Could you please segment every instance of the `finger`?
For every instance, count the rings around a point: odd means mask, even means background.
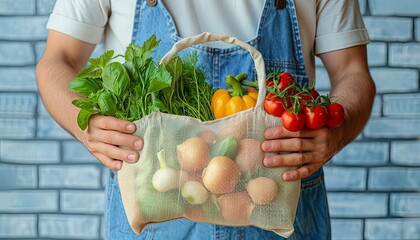
[[[137,136],[130,134],[123,133],[116,131],[107,131],[100,129],[93,129],[89,132],[90,140],[96,142],[101,142],[117,146],[122,146],[138,150],[141,150],[143,146],[143,139]]]
[[[310,176],[324,164],[320,163],[314,163],[308,165],[302,166],[295,170],[287,171],[284,173],[283,173],[282,177],[284,181],[294,181],[305,178]]]
[[[123,149],[119,147],[107,144],[102,143],[98,143],[94,145],[94,152],[97,152],[106,156],[109,158],[116,160],[124,161],[126,162],[133,163],[137,162],[139,158],[139,154],[137,152],[125,149]]]
[[[120,132],[131,133],[135,132],[136,128],[135,124],[131,122],[113,117],[107,116],[103,116],[95,115],[90,119],[89,123],[89,127],[98,128],[106,130],[111,130]]]
[[[314,142],[304,138],[290,138],[286,139],[283,139],[267,140],[263,142],[261,146],[263,151],[270,152],[292,152],[305,151],[309,151],[314,150],[315,147]]]
[[[266,167],[273,167],[292,166],[300,166],[304,164],[310,163],[312,158],[313,158],[313,154],[311,153],[307,153],[303,152],[305,153],[290,153],[277,155],[267,156],[263,159],[263,165]]]
[[[121,169],[122,165],[122,161],[109,158],[109,157],[101,153],[97,152],[92,154],[105,166],[112,170],[113,170],[117,171]]]
[[[303,138],[307,138],[316,136],[316,130],[312,130],[304,128],[303,130],[293,132],[288,130],[282,126],[274,126],[276,127],[272,127],[265,129],[264,133],[264,137],[269,140],[271,139],[286,138],[295,138],[299,137]]]

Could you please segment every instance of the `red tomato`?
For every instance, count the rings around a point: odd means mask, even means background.
[[[278,86],[280,90],[281,91],[282,91],[288,87],[294,84],[295,84],[294,78],[293,77],[290,73],[284,72],[280,74],[279,78],[279,82]],[[292,89],[290,89],[290,92],[292,92]]]
[[[321,128],[326,124],[328,119],[328,115],[326,110],[324,107],[320,106],[314,106],[312,110],[312,107],[304,107],[305,119],[305,123],[308,128],[313,129],[317,129]]]
[[[281,119],[282,125],[288,130],[294,132],[301,130],[304,127],[305,123],[305,116],[303,112],[301,111],[296,114],[290,111],[286,111],[282,114]]]
[[[318,91],[314,89],[312,89],[308,92],[303,92],[299,94],[300,100],[300,101],[302,104],[306,104],[313,100],[316,100],[320,95]]]
[[[343,122],[345,118],[345,113],[344,109],[341,104],[337,103],[332,103],[334,104],[327,105],[326,107],[328,114],[328,121],[326,122],[326,126],[329,128],[335,128],[341,125]]]
[[[275,97],[277,96],[273,93],[268,93],[264,101],[264,108],[269,114],[277,117],[281,117],[286,108],[290,105],[288,105],[288,101],[279,97]]]
[[[285,72],[278,74],[278,85],[277,85],[279,90],[282,91],[286,89],[288,87],[295,84],[295,81],[293,77],[290,73]],[[273,86],[274,84],[273,78],[277,78],[277,76],[273,74],[274,75],[269,76],[269,77],[266,81],[266,86]],[[292,88],[290,88],[286,91],[289,95],[293,95],[294,91]]]

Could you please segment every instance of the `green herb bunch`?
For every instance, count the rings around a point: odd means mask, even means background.
[[[153,34],[141,47],[132,43],[127,47],[124,55],[114,55],[114,50],[108,50],[97,58],[91,58],[88,65],[80,71],[76,77],[67,85],[71,90],[85,96],[84,98],[76,99],[71,102],[80,109],[77,119],[78,124],[81,129],[86,129],[90,119],[94,114],[111,116],[130,121],[134,121],[157,111],[173,114],[193,117],[204,121],[213,120],[214,116],[211,109],[211,99],[215,89],[205,81],[205,72],[197,66],[197,53],[182,57],[176,56],[165,66],[156,62],[151,56],[159,42]],[[125,58],[124,64],[113,60],[119,57]]]

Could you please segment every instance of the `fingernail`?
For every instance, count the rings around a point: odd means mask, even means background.
[[[127,124],[126,126],[126,130],[130,131],[134,131],[135,129],[134,125],[132,124]]]
[[[120,170],[122,166],[123,165],[119,162],[114,165],[114,166],[116,170]]]
[[[265,134],[264,134],[266,138],[271,138],[273,135],[273,131],[269,130],[265,131]]]
[[[269,167],[273,165],[274,164],[274,160],[269,157],[265,157],[263,161],[264,165],[264,166]]]
[[[128,158],[130,161],[131,162],[135,162],[136,158],[134,154],[130,154],[129,153]]]
[[[292,175],[288,173],[284,173],[283,175],[283,179],[284,181],[288,181],[292,180]]]
[[[262,147],[262,149],[266,151],[271,149],[272,147],[272,143],[270,142],[263,142]]]
[[[134,146],[137,150],[138,149],[142,148],[142,144],[143,144],[141,140],[138,140],[134,142]]]

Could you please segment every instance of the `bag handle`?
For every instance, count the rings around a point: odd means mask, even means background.
[[[178,52],[193,45],[200,44],[208,42],[217,41],[222,41],[231,44],[235,44],[248,51],[253,59],[257,75],[259,92],[258,90],[258,98],[256,103],[256,107],[263,108],[263,102],[265,98],[266,89],[265,82],[266,75],[265,72],[265,66],[263,58],[260,52],[256,49],[247,43],[232,36],[221,34],[215,33],[203,32],[201,34],[184,38],[174,44],[171,50],[162,58],[160,62],[166,66],[174,56]]]

